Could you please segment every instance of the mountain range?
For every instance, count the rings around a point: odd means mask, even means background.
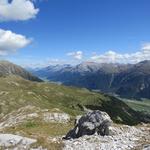
[[[47,80],[56,82],[60,82],[65,85],[70,85],[80,87],[84,87],[91,90],[96,90],[113,94],[116,94],[122,97],[129,98],[141,99],[142,98],[150,98],[150,61],[146,60],[135,64],[120,64],[106,63],[84,62],[80,64],[74,66],[68,65],[70,64],[62,65],[52,65],[47,67],[34,70],[31,72],[41,78],[47,79]]]

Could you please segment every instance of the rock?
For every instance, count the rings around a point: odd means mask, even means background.
[[[12,111],[12,112],[5,115],[4,114],[0,114],[0,131],[2,131],[5,129],[3,128],[14,127],[23,123],[27,121],[38,120],[42,120],[45,124],[45,122],[52,123],[50,122],[61,123],[66,123],[70,121],[70,115],[63,112],[56,112],[61,110],[56,108],[52,110],[46,109],[42,109],[38,107],[27,105],[26,107],[22,107],[17,110]]]
[[[150,150],[150,144],[146,145],[144,145],[143,148],[143,150]]]
[[[79,138],[77,138],[69,140],[63,140],[64,146],[63,150],[129,150],[133,149],[142,150],[150,150],[150,144],[148,144],[150,140],[150,129],[149,125],[146,125],[143,129],[143,126],[131,126],[116,124],[112,124],[110,131],[114,134],[107,136],[100,136],[95,134],[93,135],[86,135]],[[143,142],[143,138],[144,136],[145,140]]]
[[[28,147],[32,144],[36,142],[37,142],[37,140],[24,137],[16,135],[10,134],[0,134],[0,147],[4,147],[5,148],[13,146],[17,146],[19,149],[19,147],[23,149],[25,147],[27,148]]]
[[[23,107],[21,108],[16,111],[14,111],[2,117],[0,117],[0,130],[2,130],[7,127],[10,127],[18,125],[26,121],[26,120],[30,120],[35,119],[39,117],[38,112],[39,110],[40,112],[40,108],[38,108],[33,106],[27,105],[29,106]]]
[[[70,116],[68,114],[64,113],[53,113],[47,112],[43,114],[43,121],[48,122],[53,122],[62,123],[66,123],[70,120]]]
[[[85,115],[81,117],[77,117],[79,118],[75,120],[75,125],[74,129],[70,130],[64,138],[65,139],[77,138],[81,137],[85,135],[92,135],[96,133],[100,135],[109,135],[109,126],[111,125],[112,121],[108,114],[105,112],[100,111],[98,110],[94,110],[96,111],[89,112]]]

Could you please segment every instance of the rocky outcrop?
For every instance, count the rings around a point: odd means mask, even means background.
[[[26,149],[30,148],[30,145],[37,142],[37,140],[24,137],[16,135],[10,134],[0,134],[0,148],[5,149],[10,148],[14,149],[16,148],[17,150],[22,149]]]
[[[143,150],[150,150],[150,144],[146,145],[144,145]]]
[[[43,114],[43,120],[46,122],[53,122],[62,123],[66,123],[70,120],[70,116],[68,114],[64,113],[53,113],[47,112]]]
[[[40,120],[44,123],[68,123],[70,120],[70,115],[66,113],[62,112],[61,113],[59,109],[54,109],[50,110],[46,109],[42,109],[38,107],[27,105],[26,107],[22,107],[19,109],[10,113],[5,115],[1,114],[0,115],[0,131],[4,129],[4,128],[13,127],[14,127],[23,123],[27,121]]]
[[[75,121],[75,125],[74,129],[70,130],[64,138],[65,139],[77,138],[81,137],[85,135],[92,135],[96,133],[100,135],[109,135],[109,126],[111,125],[112,121],[109,116],[106,112],[102,112],[98,110],[96,110],[92,112],[89,112],[85,115],[81,117]]]
[[[134,149],[139,150],[149,150],[150,146],[149,144],[150,138],[150,126],[145,124],[144,125],[134,126],[123,125],[111,124],[113,125],[109,128],[110,132],[110,135],[108,136],[100,136],[96,134],[90,136],[86,135],[82,137],[75,139],[68,140],[64,140],[64,146],[63,150],[130,150]]]

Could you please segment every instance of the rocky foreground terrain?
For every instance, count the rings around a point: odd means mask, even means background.
[[[150,124],[142,124],[135,126],[131,126],[112,123],[112,124],[109,128],[109,136],[101,136],[96,133],[93,135],[85,135],[81,137],[73,139],[65,140],[61,139],[66,135],[49,136],[51,135],[44,136],[43,141],[40,143],[39,140],[40,133],[36,134],[28,134],[23,131],[24,127],[19,130],[18,126],[22,124],[28,120],[41,119],[44,124],[49,123],[57,123],[61,124],[63,130],[63,124],[68,124],[72,118],[68,114],[60,112],[56,109],[51,112],[45,109],[43,110],[30,106],[25,107],[27,108],[20,108],[17,112],[13,112],[8,115],[4,116],[1,120],[0,127],[0,145],[1,149],[16,150],[21,150],[19,149],[26,150],[30,149],[33,150],[55,150],[59,149],[68,150],[129,150],[133,149],[140,150],[150,150]],[[50,147],[46,147],[42,142],[46,142]],[[52,143],[54,145],[60,145],[55,147],[51,147]],[[30,110],[36,110],[34,113]]]
[[[73,130],[72,130],[67,134],[65,138],[72,137],[71,139],[75,139],[73,140],[67,140],[64,142],[65,144],[64,150],[118,150],[139,149],[149,149],[150,147],[149,143],[150,139],[150,128],[146,125],[141,126],[137,127],[133,126],[121,125],[112,124],[112,120],[106,112],[101,112],[103,111],[95,110],[97,111],[93,111],[89,112],[85,115],[76,120],[75,126]]]
[[[64,150],[129,150],[133,149],[142,150],[149,150],[150,148],[150,127],[147,126],[149,125],[144,125],[135,127],[135,126],[120,125],[112,124],[114,125],[110,128],[111,132],[111,135],[107,136],[101,136],[97,135],[87,136],[80,137],[79,139],[69,140],[64,141],[65,145]]]
[[[60,144],[61,141],[64,145],[63,150],[129,150],[133,149],[140,150],[149,150],[150,148],[150,127],[147,126],[149,125],[144,125],[136,127],[134,127],[123,125],[116,125],[114,124],[111,128],[112,135],[108,136],[102,136],[96,135],[88,136],[84,136],[77,139],[67,140],[61,140],[62,136],[60,137],[48,137],[47,140],[51,142]],[[14,149],[18,150],[21,149],[28,150],[26,149],[37,150],[47,150],[47,149],[40,146],[36,148],[29,147],[33,144],[37,142],[37,140],[35,139],[28,138],[21,136],[10,134],[4,134],[0,133],[0,146],[4,149]]]

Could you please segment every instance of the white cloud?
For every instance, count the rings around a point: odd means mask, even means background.
[[[81,60],[83,57],[83,52],[81,51],[77,51],[75,52],[71,52],[67,53],[67,55],[73,57],[74,59]]]
[[[145,51],[150,51],[150,43],[144,43],[142,46],[142,50]]]
[[[35,18],[37,14],[39,11],[39,10],[37,7],[36,9],[32,0],[12,0],[11,4],[8,0],[0,0],[0,21],[10,21],[27,20],[33,18]]]
[[[12,31],[0,29],[0,56],[7,55],[11,53],[15,52],[19,49],[24,47],[31,43],[31,39],[27,39],[25,36],[18,34],[12,32]]]
[[[103,54],[99,55],[96,54],[91,57],[91,60],[96,62],[103,63],[135,63],[145,60],[150,60],[150,43],[146,43],[142,45],[141,50],[138,51],[134,53],[124,53],[126,54],[117,53],[114,51],[109,51]]]

